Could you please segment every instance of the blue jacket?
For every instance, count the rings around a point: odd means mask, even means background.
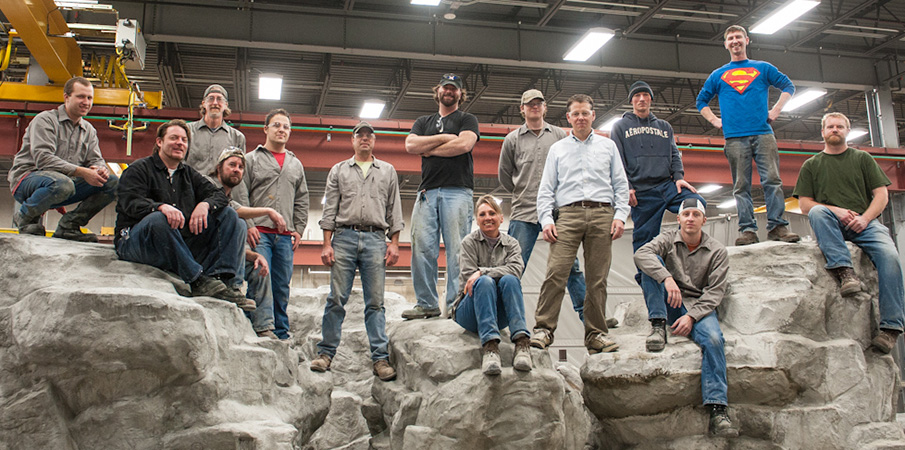
[[[631,190],[642,191],[655,187],[667,181],[675,182],[684,178],[684,170],[671,125],[666,121],[658,119],[651,112],[647,118],[640,118],[632,112],[628,112],[612,127],[611,136],[620,152]]]

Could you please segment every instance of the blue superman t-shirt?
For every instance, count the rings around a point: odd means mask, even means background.
[[[774,133],[767,120],[769,108],[768,101],[769,86],[773,86],[784,92],[794,93],[795,87],[789,78],[770,63],[754,60],[731,62],[717,69],[710,74],[697,98],[698,111],[707,106],[714,96],[718,96],[724,138],[740,137]]]

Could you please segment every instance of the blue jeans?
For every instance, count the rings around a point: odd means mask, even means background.
[[[102,186],[98,187],[90,185],[83,178],[73,178],[55,171],[36,171],[25,176],[18,185],[13,195],[16,201],[22,204],[19,210],[21,221],[18,226],[37,222],[38,218],[50,209],[81,202],[77,208],[62,217],[59,224],[63,227],[71,229],[86,225],[88,221],[114,199],[119,178],[114,174],[109,174],[107,182]]]
[[[341,329],[345,314],[345,307],[351,292],[356,270],[360,271],[365,308],[364,313],[365,325],[373,361],[388,359],[388,339],[385,329],[385,314],[384,303],[386,239],[383,231],[361,232],[346,228],[337,228],[331,239],[335,260],[331,270],[331,289],[326,301],[322,325],[322,340],[317,345],[318,353],[327,355],[332,359],[341,340]]]
[[[903,275],[898,253],[887,228],[875,219],[871,221],[866,229],[859,233],[846,229],[833,212],[824,206],[815,206],[808,213],[810,224],[818,244],[827,261],[825,268],[830,269],[845,267],[852,267],[851,255],[845,242],[847,240],[856,244],[866,253],[876,267],[878,274],[879,296],[880,328],[902,332],[905,324],[905,288],[903,288]]]
[[[756,231],[758,227],[754,218],[753,205],[751,197],[752,169],[752,160],[756,163],[759,176],[763,187],[768,219],[767,229],[771,230],[777,226],[788,225],[788,221],[783,219],[785,204],[782,189],[782,182],[780,177],[778,148],[773,134],[765,134],[735,138],[727,138],[724,148],[724,152],[729,162],[733,184],[733,194],[736,200],[739,220],[739,232]]]
[[[682,202],[688,198],[698,198],[706,207],[706,203],[701,196],[686,189],[678,192],[674,181],[668,180],[650,189],[635,192],[637,204],[631,211],[634,228],[632,236],[633,252],[637,251],[640,247],[649,242],[660,233],[663,216],[666,210],[677,214]],[[642,288],[645,300],[648,305],[659,300],[665,302],[666,292],[662,283],[658,283],[639,270],[635,276],[635,280]],[[661,316],[655,318],[665,318],[665,313]],[[649,316],[651,312],[649,308]]]
[[[442,187],[419,192],[412,214],[412,269],[413,285],[418,305],[424,308],[439,308],[439,298],[437,289],[439,246],[441,233],[446,251],[446,277],[447,281],[446,304],[450,306],[455,299],[458,291],[459,266],[458,257],[461,242],[470,231],[473,215],[473,191],[467,188],[457,187]]]
[[[158,211],[145,216],[139,223],[126,230],[117,242],[116,251],[120,259],[149,265],[175,273],[186,283],[194,282],[202,273],[211,276],[223,275],[229,277],[235,276],[236,265],[235,260],[244,254],[244,245],[245,237],[241,231],[240,222],[236,213],[232,208],[223,208],[209,214],[208,227],[197,235],[189,234],[186,226],[185,233],[171,228],[164,214]]]
[[[482,345],[492,340],[500,340],[500,330],[508,326],[510,330],[510,338],[513,342],[520,336],[530,337],[525,320],[524,304],[520,280],[512,275],[506,275],[497,280],[485,275],[474,281],[472,294],[464,297],[460,302],[455,312],[455,321],[461,326],[467,330],[478,334]]]
[[[255,311],[249,312],[245,312],[246,316],[251,320],[254,332],[262,332],[274,329],[274,318],[273,297],[270,272],[263,276],[260,275],[260,268],[255,268],[253,262],[246,261],[244,268],[245,275],[248,285],[246,297],[255,301],[256,305]]]
[[[512,220],[509,225],[508,234],[517,240],[520,246],[522,252],[521,254],[525,267],[523,275],[526,268],[539,234],[543,230],[539,222],[531,223],[523,221]],[[586,292],[586,284],[584,275],[581,271],[577,256],[568,277],[567,287],[573,305],[573,309],[578,313],[580,320],[584,321],[583,309]]]
[[[260,233],[261,238],[254,250],[265,258],[269,263],[273,297],[274,333],[281,339],[289,339],[289,323],[287,310],[291,279],[293,270],[293,260],[292,237],[288,235],[282,235],[274,233]]]

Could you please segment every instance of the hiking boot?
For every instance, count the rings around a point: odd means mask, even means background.
[[[597,334],[590,339],[586,346],[588,350],[589,354],[605,353],[610,352],[615,352],[620,346],[614,341],[610,339],[605,335],[601,334]]]
[[[265,331],[260,331],[256,332],[257,337],[268,338],[273,340],[277,340],[279,339],[277,335],[271,330],[263,330]]]
[[[410,320],[415,319],[425,319],[440,316],[441,312],[440,307],[432,308],[425,308],[420,305],[416,305],[411,309],[403,311],[402,318]]]
[[[800,236],[788,230],[787,226],[783,225],[780,225],[775,227],[769,231],[767,236],[769,240],[786,242],[791,243],[800,242]]]
[[[838,267],[840,268],[831,269],[831,271],[840,284],[840,291],[842,296],[851,296],[861,291],[861,284],[852,267]]]
[[[498,344],[498,340],[490,340],[482,346],[482,371],[484,375],[499,375],[501,372],[501,361],[499,353]]]
[[[879,351],[885,354],[890,353],[897,341],[897,339],[900,333],[897,330],[881,329],[877,336],[873,338],[871,345]]]
[[[715,437],[732,438],[738,437],[739,433],[737,428],[733,426],[732,422],[728,414],[728,406],[712,404],[711,405],[707,405],[710,410],[709,431],[710,435]]]
[[[20,235],[27,235],[46,236],[46,231],[44,226],[40,224],[28,224],[17,228]]]
[[[616,328],[619,326],[619,322],[616,318],[612,317],[608,318],[606,318],[606,325],[608,329],[611,328]]]
[[[666,321],[665,319],[651,319],[651,330],[649,335],[646,340],[646,350],[649,352],[658,352],[663,351],[667,342]]]
[[[390,365],[386,359],[382,359],[374,362],[373,367],[373,374],[377,376],[380,380],[385,381],[393,381],[396,377],[396,371]],[[312,365],[313,368],[313,362]]]
[[[218,299],[227,301],[235,304],[244,311],[252,312],[256,310],[256,305],[254,301],[246,298],[236,291],[228,287],[221,281],[202,274],[191,285],[192,297],[208,296]]]
[[[532,370],[532,362],[529,345],[530,339],[526,336],[521,336],[515,340],[515,350],[512,365],[515,370],[528,372]]]
[[[80,228],[76,228],[72,229],[68,228],[62,228],[58,227],[54,232],[52,237],[81,242],[97,243],[99,238],[93,233],[83,233]]]
[[[530,340],[530,346],[541,349],[544,349],[551,345],[552,345],[554,339],[553,332],[549,330],[542,328],[535,328],[533,332],[533,336]]]
[[[759,239],[756,233],[752,231],[744,231],[740,237],[736,239],[735,244],[737,246],[741,246],[753,244],[759,242]]]
[[[325,354],[319,354],[315,359],[311,361],[310,366],[310,370],[316,372],[320,372],[322,373],[330,370],[332,359]]]

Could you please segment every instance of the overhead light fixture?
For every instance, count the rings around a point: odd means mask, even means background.
[[[607,42],[615,35],[614,31],[608,28],[596,27],[587,31],[577,43],[570,48],[566,53],[563,59],[567,61],[575,61],[582,62],[586,61],[595,53]]]
[[[497,204],[498,205],[502,205],[503,199],[501,198],[495,197],[497,196],[492,196],[494,200]]]
[[[726,209],[731,208],[736,206],[736,201],[733,197],[733,199],[728,200],[721,203],[717,205],[717,208],[722,209]]]
[[[321,201],[321,204],[324,205],[325,205],[326,201],[326,196],[324,195]]]
[[[852,129],[849,133],[847,137],[847,142],[851,142],[868,134],[868,131],[863,129]]]
[[[426,6],[438,6],[441,2],[441,0],[411,0],[411,4],[413,5]]]
[[[604,123],[598,127],[598,130],[606,132],[610,132],[615,124],[617,122],[622,118],[619,116],[614,116]]]
[[[751,27],[750,32],[756,34],[762,34],[769,35],[773,34],[820,4],[820,1],[808,0],[791,0],[771,14],[761,20]]]
[[[378,100],[366,100],[364,103],[359,115],[360,118],[365,119],[375,119],[380,117],[385,106],[385,102]]]
[[[450,11],[450,12],[445,13],[443,17],[447,20],[452,20],[456,19],[457,16],[456,15],[454,12]]]
[[[714,192],[719,190],[723,187],[722,186],[715,184],[710,184],[697,188],[697,193],[700,194],[705,194]]]
[[[826,95],[827,91],[819,88],[812,88],[797,94],[788,101],[781,111],[785,112],[792,111],[825,95]]]
[[[259,100],[281,100],[282,75],[272,74],[261,74],[259,80]]]

